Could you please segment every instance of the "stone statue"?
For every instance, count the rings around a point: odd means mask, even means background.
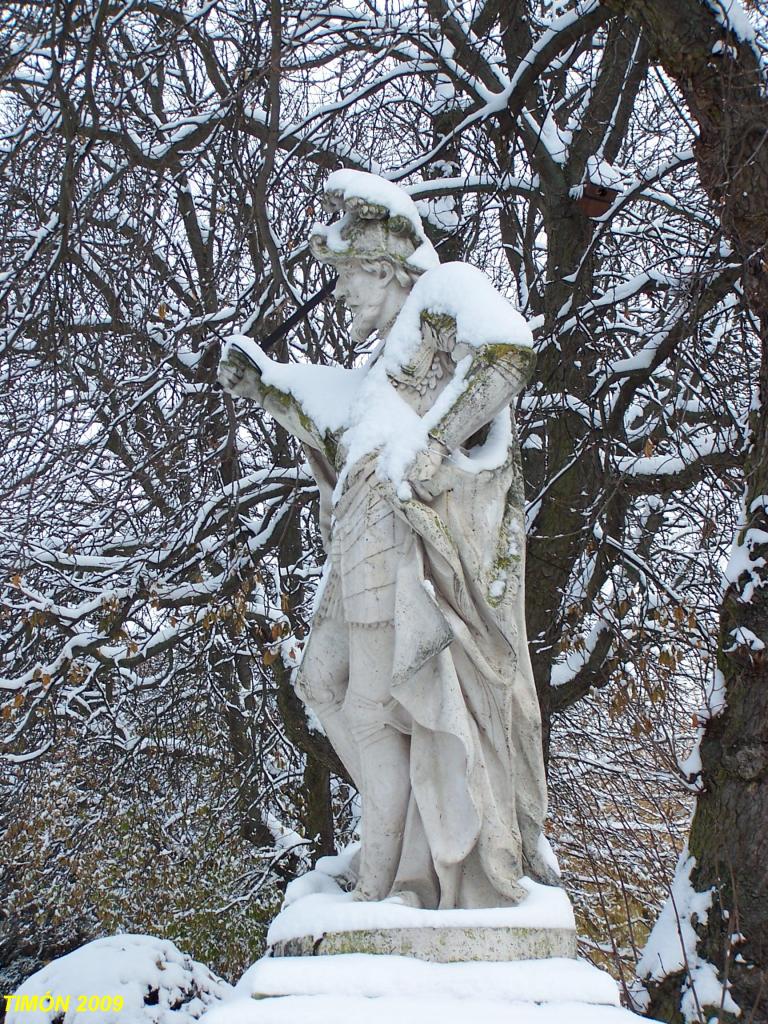
[[[352,311],[352,338],[362,343],[376,332],[380,342],[365,366],[354,370],[272,362],[251,339],[235,335],[225,347],[218,378],[229,392],[256,400],[303,444],[321,494],[321,524],[328,556],[309,639],[294,686],[314,712],[363,797],[362,843],[355,897],[362,900],[390,899],[429,909],[510,906],[526,896],[520,877],[558,885],[542,832],[547,802],[538,709],[525,632],[523,487],[510,401],[527,382],[534,360],[529,329],[481,272],[465,264],[440,265],[411,199],[393,184],[362,172],[342,171],[329,176],[325,206],[342,219],[315,226],[310,242],[315,257],[338,270],[336,293]]]

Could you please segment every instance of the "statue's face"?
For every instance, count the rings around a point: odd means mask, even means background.
[[[353,315],[351,334],[354,341],[362,343],[376,330],[383,328],[389,323],[402,303],[399,299],[400,288],[394,276],[394,270],[389,263],[381,261],[375,270],[364,269],[360,264],[353,263],[342,265],[339,270],[338,279],[335,289],[335,298],[344,300]]]

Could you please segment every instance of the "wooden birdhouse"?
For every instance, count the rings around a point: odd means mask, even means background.
[[[605,214],[612,204],[618,194],[618,190],[588,181],[583,186],[582,196],[576,200],[577,205],[588,218],[596,218]]]

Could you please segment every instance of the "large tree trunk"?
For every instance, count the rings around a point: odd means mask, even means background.
[[[701,788],[691,828],[689,849],[696,862],[689,878],[696,892],[713,892],[706,923],[698,922],[698,956],[715,965],[746,1020],[756,1024],[768,1021],[768,664],[764,653],[768,640],[768,556],[768,444],[766,414],[768,407],[768,268],[765,263],[768,234],[768,104],[765,77],[756,54],[743,32],[747,19],[727,25],[715,8],[698,0],[607,0],[607,5],[639,21],[667,72],[674,78],[701,130],[695,151],[702,183],[719,210],[723,229],[743,267],[745,296],[761,338],[762,354],[758,410],[754,413],[752,451],[746,467],[745,523],[736,540],[732,564],[736,569],[721,608],[719,667],[725,703],[711,710],[701,743]],[[652,990],[651,1015],[674,1021],[682,1020],[680,998],[690,980],[685,969]],[[703,1019],[733,1019],[717,1005],[702,1009]]]

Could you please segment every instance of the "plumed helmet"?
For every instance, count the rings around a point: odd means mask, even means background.
[[[329,215],[341,214],[340,218],[330,223],[317,223],[313,226],[309,244],[313,254],[320,262],[337,265],[353,261],[387,259],[416,276],[439,264],[438,256],[425,234],[416,206],[408,194],[396,185],[376,175],[350,170],[331,173],[326,183],[323,206]]]

